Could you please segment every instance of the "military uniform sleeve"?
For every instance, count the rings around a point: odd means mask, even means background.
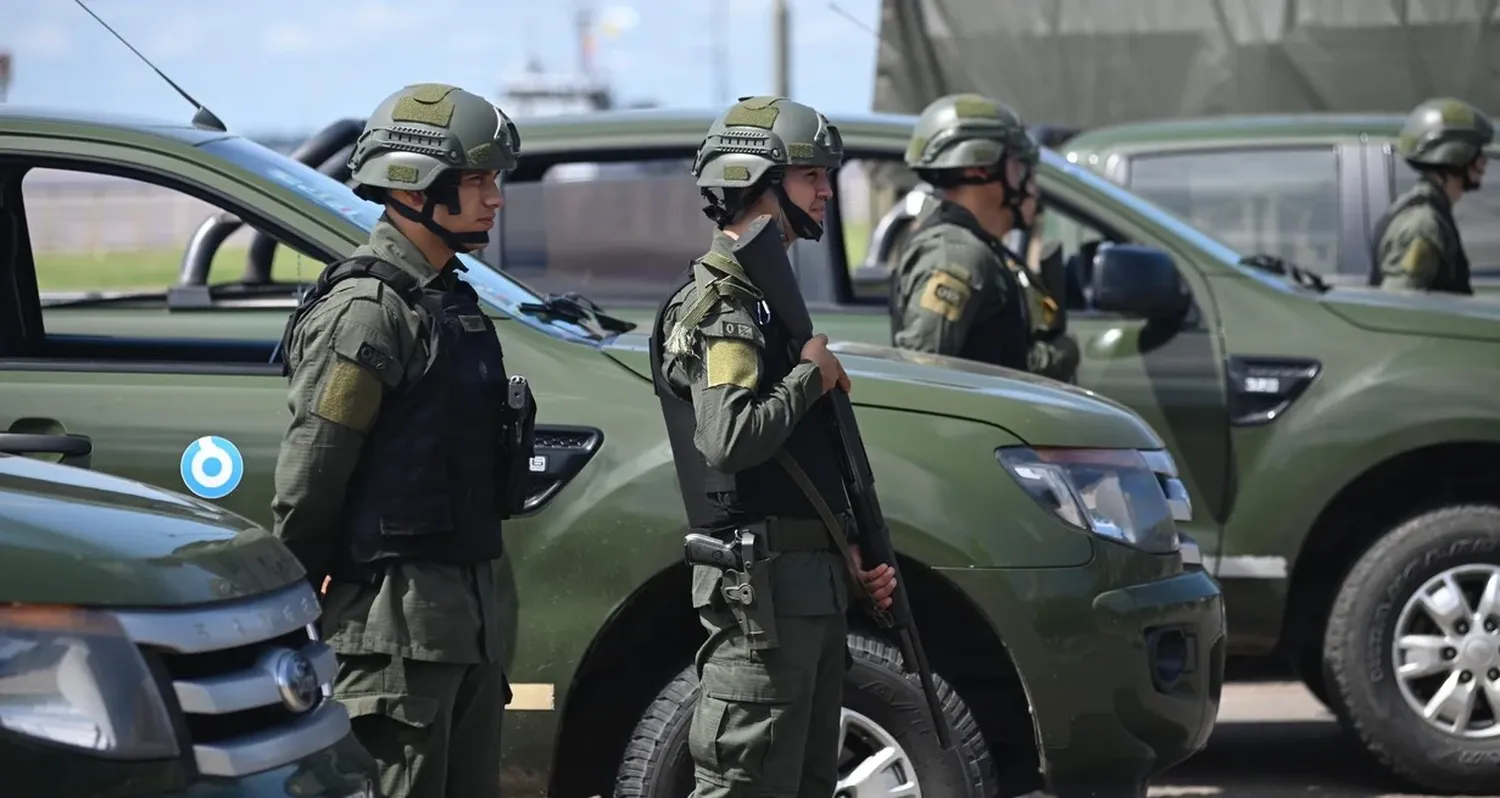
[[[1404,288],[1416,290],[1428,290],[1441,273],[1449,254],[1444,251],[1442,230],[1434,212],[1430,208],[1418,207],[1401,214],[1390,224],[1386,236],[1389,245],[1385,248],[1382,269],[1385,288]]]
[[[757,393],[763,367],[764,338],[747,310],[723,303],[700,322],[693,338],[693,357],[683,358],[683,374],[695,409],[695,444],[711,467],[727,473],[740,472],[770,459],[785,441],[795,425],[822,394],[821,377],[815,364],[800,362],[763,397]]]
[[[346,487],[360,456],[366,436],[378,415],[384,392],[400,383],[404,371],[397,320],[379,298],[375,296],[330,297],[302,323],[292,344],[297,356],[290,382],[288,403],[292,418],[281,445],[274,474],[273,532],[302,563],[315,587],[327,575],[337,551]]]
[[[895,342],[898,347],[942,355],[958,355],[986,291],[1003,290],[1003,284],[988,278],[988,262],[994,256],[980,244],[960,241],[945,236],[922,246],[913,256],[915,260],[902,294],[911,298],[904,307]]]

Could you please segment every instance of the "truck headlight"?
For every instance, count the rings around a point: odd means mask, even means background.
[[[44,741],[79,748],[101,757],[133,760],[171,758],[180,753],[171,718],[156,683],[136,646],[125,636],[119,624],[108,614],[63,607],[0,607],[0,727]]]
[[[1124,449],[1061,449],[1005,447],[997,450],[997,459],[1029,495],[1069,525],[1153,553],[1170,553],[1180,546],[1172,511],[1157,476],[1139,451]]]

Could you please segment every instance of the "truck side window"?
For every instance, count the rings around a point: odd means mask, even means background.
[[[541,294],[577,291],[604,306],[654,305],[662,301],[692,259],[704,253],[711,240],[714,224],[700,211],[704,203],[690,175],[691,160],[673,158],[593,162],[558,162],[541,173],[539,180],[507,182],[499,234],[484,258]]]
[[[1259,253],[1273,254],[1324,275],[1336,271],[1339,263],[1339,164],[1333,147],[1202,150],[1136,155],[1129,161],[1127,187],[1247,255]]]
[[[1471,273],[1477,276],[1500,277],[1500,180],[1492,170],[1487,176],[1480,190],[1466,194],[1454,207],[1454,218],[1459,230],[1465,251],[1471,261]],[[1394,177],[1392,199],[1404,193],[1413,186],[1417,177],[1417,173],[1398,158],[1392,158],[1392,173]],[[1489,156],[1492,163],[1500,159],[1500,151],[1490,151]]]

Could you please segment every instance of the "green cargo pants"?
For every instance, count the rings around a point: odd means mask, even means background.
[[[829,574],[825,563],[787,563],[800,573],[777,574],[777,632],[781,645],[769,650],[751,650],[735,618],[722,601],[695,602],[709,637],[698,653],[697,664],[702,690],[689,727],[689,750],[695,764],[695,798],[830,798],[836,785],[843,682],[847,665],[845,599],[837,593],[847,588],[839,573]],[[705,592],[699,589],[718,582],[704,571],[695,581],[695,600]],[[794,577],[803,584],[793,589],[788,583]]]
[[[333,696],[349,710],[354,735],[379,764],[380,793],[387,798],[462,798],[500,795],[500,742],[507,687],[500,663],[468,664],[422,661],[376,653],[341,656]]]

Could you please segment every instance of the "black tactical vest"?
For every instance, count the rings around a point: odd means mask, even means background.
[[[388,561],[418,561],[458,565],[479,563],[502,556],[501,521],[511,513],[503,498],[507,481],[522,478],[504,440],[513,415],[506,404],[508,382],[501,347],[492,321],[484,314],[470,285],[451,277],[452,289],[422,288],[411,275],[380,259],[363,257],[329,265],[288,323],[284,346],[289,343],[293,325],[313,302],[344,278],[373,277],[398,293],[423,320],[429,354],[425,370],[418,378],[387,392],[346,492],[342,551],[331,571],[341,581],[373,581]]]
[[[980,314],[974,318],[958,353],[958,357],[1002,366],[1024,371],[1028,369],[1028,355],[1031,343],[1031,333],[1026,304],[1025,289],[1003,261],[997,271],[999,279],[1005,282],[1005,298],[998,310],[987,312],[981,307]],[[971,232],[989,247],[1001,261],[1016,259],[1001,242],[981,227],[970,212],[958,205],[944,201],[912,230],[911,236],[941,224],[953,224]],[[902,324],[903,308],[899,300],[900,279],[894,275],[890,283],[890,311],[893,341]],[[977,295],[969,301],[982,301]]]
[[[692,402],[677,395],[664,373],[662,320],[672,296],[693,280],[691,266],[656,313],[650,340],[650,359],[653,384],[662,407],[689,524],[693,530],[712,533],[774,517],[818,520],[820,516],[785,470],[773,458],[732,475],[710,468],[694,442],[695,418]],[[848,510],[826,397],[820,397],[796,425],[783,446],[802,467],[835,515]],[[765,341],[757,397],[765,397],[799,363],[801,353],[793,351],[790,336],[762,305],[756,321]]]
[[[1384,275],[1381,269],[1380,256],[1381,243],[1390,225],[1398,214],[1410,208],[1426,205],[1434,209],[1444,229],[1444,233],[1455,246],[1458,255],[1455,261],[1445,261],[1429,290],[1473,295],[1470,278],[1470,263],[1464,250],[1452,212],[1451,204],[1439,202],[1429,194],[1422,192],[1410,192],[1392,204],[1378,220],[1374,230],[1371,263],[1367,281],[1370,286],[1378,287],[1383,283]]]

